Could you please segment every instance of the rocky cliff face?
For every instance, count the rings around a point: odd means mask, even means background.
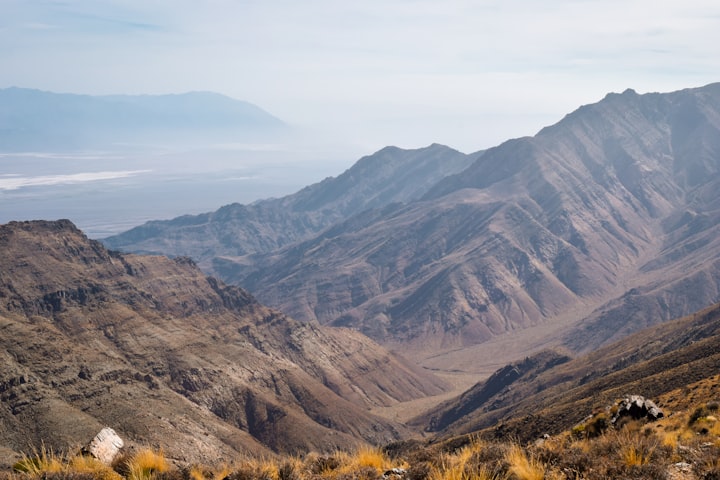
[[[58,450],[90,440],[102,426],[111,426],[128,441],[162,446],[170,457],[183,461],[217,460],[221,455],[335,449],[362,441],[384,443],[409,433],[403,426],[369,415],[368,409],[443,391],[442,382],[422,372],[356,332],[346,329],[330,329],[309,323],[300,323],[261,305],[248,293],[203,275],[190,259],[124,255],[106,250],[100,243],[88,239],[68,221],[11,223],[0,227],[0,351],[3,367],[0,377],[0,421],[3,446],[17,451],[42,442]]]

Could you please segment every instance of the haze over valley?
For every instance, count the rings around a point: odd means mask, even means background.
[[[99,238],[120,232],[149,220],[210,211],[222,205],[235,202],[250,203],[260,198],[286,195],[327,176],[345,159],[350,162],[349,149],[327,142],[313,143],[313,135],[291,127],[256,106],[215,94],[202,93],[156,96],[94,96],[61,94],[18,88],[0,89],[0,222],[28,219],[69,218],[90,235]]]
[[[581,107],[534,137],[516,138],[489,150],[468,155],[437,144],[417,151],[389,147],[362,159],[341,175],[308,187],[293,195],[248,206],[228,205],[213,213],[148,224],[105,240],[110,247],[137,252],[192,256],[208,272],[249,289],[257,298],[301,320],[352,327],[397,350],[452,371],[470,363],[457,350],[465,347],[476,366],[486,361],[510,361],[517,350],[508,350],[506,358],[471,347],[533,326],[535,334],[514,347],[520,351],[545,345],[563,345],[577,351],[593,348],[647,324],[688,314],[720,300],[718,277],[719,254],[713,236],[717,206],[716,184],[720,170],[720,84],[703,87],[664,94],[611,93],[598,103]],[[449,351],[448,362],[440,362],[438,354]],[[583,322],[585,334],[572,330]]]
[[[7,1],[0,8],[0,353],[0,480],[477,480],[584,479],[711,480],[720,478],[720,60],[720,4],[706,0],[678,2],[490,2],[401,0],[354,2],[172,2],[128,0]]]

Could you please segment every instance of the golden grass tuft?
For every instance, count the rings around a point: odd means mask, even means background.
[[[211,476],[206,474],[206,470],[198,465],[194,465],[189,469],[188,474],[191,480],[206,480]]]
[[[122,480],[122,476],[95,458],[85,455],[77,455],[69,460],[65,469],[65,471],[83,474],[89,474],[98,480]]]
[[[277,462],[269,459],[261,458],[263,459],[258,459],[250,463],[254,463],[253,469],[256,473],[257,477],[266,480],[279,480],[279,468]]]
[[[478,461],[478,457],[482,456],[483,450],[488,444],[478,437],[474,437],[470,443],[451,453],[443,453],[430,470],[428,477],[429,480],[493,480],[499,478],[497,472],[493,472],[489,465],[482,461]]]
[[[622,459],[625,465],[630,467],[635,466],[639,466],[646,465],[649,461],[649,456],[645,454],[636,447],[634,446],[627,446],[621,453]]]
[[[224,464],[219,467],[213,469],[207,468],[201,465],[192,465],[187,471],[187,475],[190,480],[222,480],[232,473],[232,469]]]
[[[465,447],[458,452],[452,455],[448,454],[443,455],[440,464],[432,469],[430,473],[430,480],[470,480],[471,477],[466,468],[468,462],[472,456],[473,452],[471,447]]]
[[[383,452],[376,448],[364,447],[355,452],[353,463],[360,467],[369,467],[374,468],[378,471],[389,469],[389,461]]]
[[[126,463],[128,474],[127,476],[128,480],[151,480],[157,477],[157,473],[162,473],[168,471],[170,467],[162,451],[156,451],[148,448],[144,448],[135,453]]]
[[[40,476],[47,473],[58,473],[63,471],[65,467],[62,457],[56,454],[50,449],[46,448],[44,444],[38,450],[34,450],[32,455],[22,454],[22,458],[12,466],[15,471],[26,473],[35,476]]]
[[[525,450],[518,445],[512,445],[506,454],[506,460],[509,465],[508,472],[511,477],[520,480],[543,480],[545,477],[545,470],[544,465],[532,456],[527,454]]]
[[[316,474],[324,478],[331,479],[335,478],[376,477],[394,466],[387,457],[380,449],[366,446],[364,446],[353,452],[336,451],[331,457],[311,457],[306,460],[310,465],[309,470],[315,470]],[[284,466],[295,472],[308,469],[297,464],[297,461],[293,467]]]

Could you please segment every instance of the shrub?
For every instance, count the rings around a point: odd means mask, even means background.
[[[340,465],[340,463],[336,457],[332,456],[328,457],[324,456],[318,456],[310,459],[309,462],[310,472],[316,475],[320,474],[324,474],[333,470],[337,469]]]
[[[298,459],[286,460],[279,468],[278,471],[278,476],[279,480],[300,480],[301,478],[299,467],[301,465]],[[218,479],[219,480],[223,479],[222,478]]]
[[[585,426],[584,424],[580,424],[575,426],[574,426],[571,431],[572,436],[575,438],[580,439],[585,437]]]
[[[705,406],[698,406],[693,412],[690,416],[688,420],[688,425],[691,426],[701,419],[705,417],[709,414]]]
[[[594,438],[599,436],[603,434],[609,427],[611,425],[610,418],[607,413],[599,413],[592,418],[585,426],[584,432],[587,438]]]

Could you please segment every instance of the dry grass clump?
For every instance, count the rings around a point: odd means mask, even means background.
[[[64,465],[62,457],[54,453],[51,449],[47,449],[44,445],[38,450],[34,450],[32,455],[24,454],[22,459],[15,463],[13,467],[16,471],[29,474],[30,475],[39,476],[46,473],[55,473],[63,471]]]
[[[519,480],[543,480],[546,476],[546,468],[545,464],[535,458],[533,454],[520,447],[519,445],[512,445],[509,449],[506,455],[506,460],[509,466],[508,469],[509,478],[515,478]]]
[[[387,456],[379,449],[367,447],[363,447],[352,453],[344,452],[337,452],[329,457],[318,457],[314,460],[310,459],[310,471],[322,478],[332,480],[339,479],[376,479],[386,471],[392,468],[407,468],[405,464],[399,465],[393,464]]]
[[[66,471],[89,475],[98,480],[122,480],[122,476],[110,467],[105,465],[96,459],[85,455],[78,455],[68,459]]]
[[[446,453],[442,453],[438,461],[433,465],[429,466],[428,471],[428,478],[431,480],[470,480],[487,478],[484,470],[481,472],[474,469],[471,460],[476,449],[476,446],[465,446],[458,451],[452,454]]]
[[[125,467],[127,472],[127,480],[152,480],[158,477],[158,475],[168,471],[170,469],[170,465],[161,451],[157,451],[146,448],[140,450],[127,460]]]
[[[233,465],[230,473],[223,477],[229,480],[330,480],[361,479],[374,480],[380,477],[385,471],[395,467],[408,467],[404,464],[393,464],[387,456],[379,449],[367,447],[363,447],[354,452],[348,452],[338,451],[329,455],[322,455],[311,452],[302,459],[295,457],[290,457],[263,460],[253,459],[244,460]]]
[[[63,480],[122,480],[122,476],[108,466],[93,458],[81,455],[67,456],[55,453],[51,450],[42,446],[39,450],[35,450],[32,455],[24,454],[22,459],[14,464],[13,469],[20,474],[18,478],[26,477]]]

